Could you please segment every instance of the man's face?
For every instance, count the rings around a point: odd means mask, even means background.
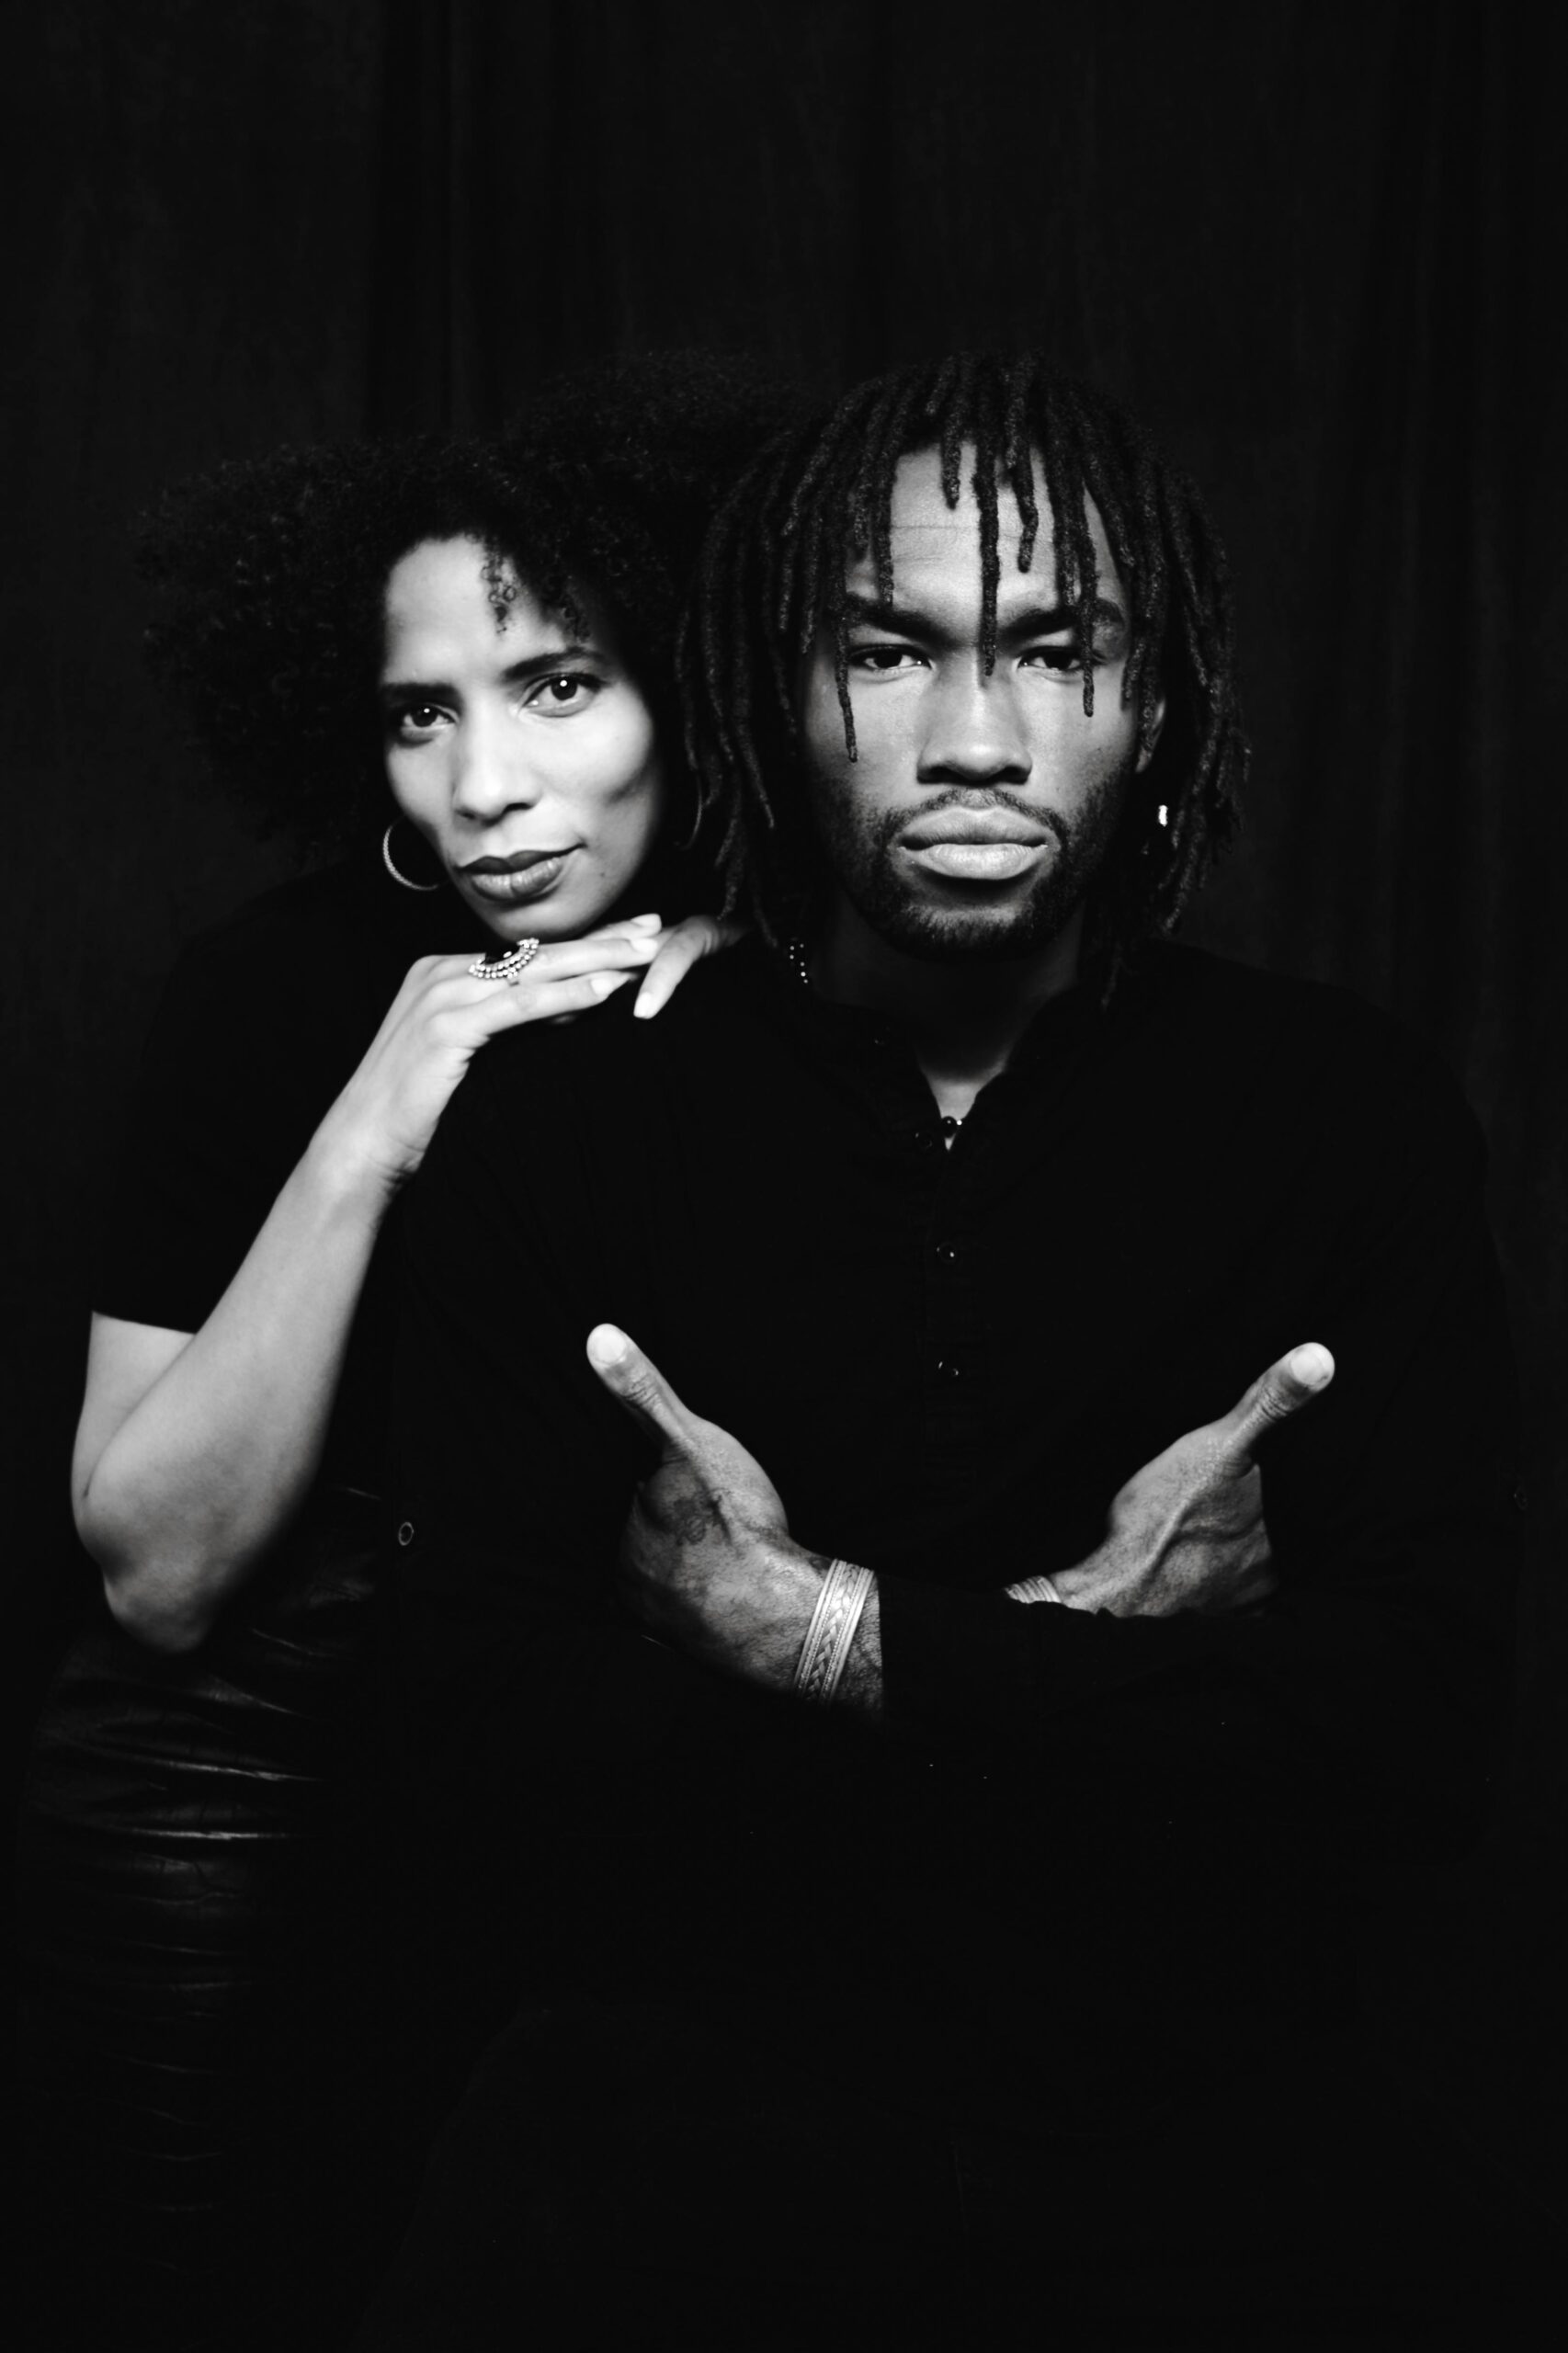
[[[820,640],[805,669],[802,718],[813,813],[829,867],[843,895],[892,948],[926,959],[1015,957],[1049,945],[1074,915],[1112,838],[1130,779],[1148,756],[1137,749],[1135,712],[1123,702],[1128,601],[1095,508],[1087,510],[1098,571],[1099,617],[1092,648],[1079,645],[1075,619],[1056,598],[1049,503],[1037,462],[1040,529],[1031,570],[1018,571],[1019,517],[1009,490],[999,490],[997,657],[989,676],[981,661],[982,574],[979,506],[970,487],[974,452],[965,449],[960,506],[947,507],[935,449],[906,455],[897,469],[892,506],[892,605],[881,604],[869,556],[850,571],[849,686],[858,758],[848,759],[829,642]],[[1095,667],[1094,712],[1083,710],[1084,661]]]

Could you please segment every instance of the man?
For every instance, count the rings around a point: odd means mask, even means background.
[[[1392,1847],[1440,1847],[1470,1819],[1505,1667],[1512,1549],[1509,1381],[1471,1122],[1417,1049],[1349,1002],[1158,944],[1233,824],[1243,767],[1224,563],[1196,496],[1111,404],[1023,359],[950,361],[863,386],[756,470],[712,539],[691,637],[693,739],[731,870],[762,933],[647,1032],[613,1011],[520,1057],[494,1049],[450,1114],[409,1203],[403,1590],[434,1791],[479,1830],[449,1892],[465,1928],[505,1915],[525,2006],[449,2126],[411,2249],[366,2343],[597,2340],[652,2313],[686,2344],[991,2344],[1024,2312],[1117,2342],[1079,2245],[1109,2161],[1063,2136],[1119,2131],[1135,2152],[1279,2041],[1343,2014],[1347,1895]],[[496,846],[526,844],[528,793],[521,775]]]

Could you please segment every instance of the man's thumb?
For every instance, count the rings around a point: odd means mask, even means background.
[[[587,1337],[586,1351],[590,1364],[607,1389],[646,1430],[677,1450],[686,1450],[689,1436],[684,1406],[661,1373],[632,1339],[617,1326],[603,1323],[594,1327]]]
[[[1271,1427],[1293,1415],[1328,1386],[1335,1370],[1331,1352],[1320,1343],[1309,1342],[1298,1346],[1264,1371],[1225,1419],[1246,1451]]]

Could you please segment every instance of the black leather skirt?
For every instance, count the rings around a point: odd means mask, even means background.
[[[171,1659],[141,1647],[103,1615],[80,1634],[63,1661],[38,1721],[21,1813],[18,1860],[21,2066],[45,2343],[153,2343],[163,2348],[341,2343],[343,2320],[380,2257],[377,2232],[394,2229],[399,2129],[409,2109],[399,2077],[404,1998],[398,1754],[376,1575],[382,1517],[375,1498],[342,1488],[319,1492],[236,1608],[197,1654]]]

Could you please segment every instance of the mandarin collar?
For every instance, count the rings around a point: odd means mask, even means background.
[[[910,1034],[905,1025],[885,1012],[833,1000],[804,977],[785,948],[774,948],[756,938],[733,952],[747,959],[757,993],[771,1017],[799,1035],[811,1037],[822,1049],[857,1055],[885,1051],[890,1045],[912,1051]],[[1009,1058],[1008,1070],[1017,1072],[1042,1059],[1054,1060],[1062,1050],[1097,1035],[1142,993],[1136,977],[1129,975],[1107,1006],[1097,987],[1081,980],[1045,1002],[1033,1016]]]

